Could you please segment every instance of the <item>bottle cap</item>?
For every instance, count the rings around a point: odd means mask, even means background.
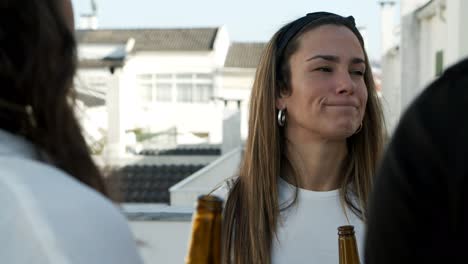
[[[347,226],[342,226],[338,227],[338,235],[342,236],[349,235],[354,235],[354,226],[350,225],[345,225]]]

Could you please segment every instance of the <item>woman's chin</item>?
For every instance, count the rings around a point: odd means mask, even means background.
[[[354,135],[357,129],[355,126],[351,125],[344,125],[340,126],[333,126],[335,127],[329,129],[326,134],[328,135],[327,137],[331,139],[336,139],[334,140],[342,139],[346,139]]]

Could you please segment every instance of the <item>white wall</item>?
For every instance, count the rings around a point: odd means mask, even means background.
[[[392,134],[396,126],[400,116],[401,112],[401,57],[400,50],[395,47],[387,52],[387,54],[383,57],[382,70],[383,73],[382,78],[382,95],[381,100],[384,112],[387,128],[389,133]]]
[[[394,43],[394,37],[393,30],[394,28],[395,4],[385,3],[381,5],[380,13],[381,17],[381,52],[382,56],[387,53],[389,49],[393,47]]]
[[[222,67],[222,65],[224,65],[225,60],[227,56],[230,44],[230,41],[227,29],[225,26],[223,26],[218,28],[218,32],[217,33],[216,38],[213,44],[214,53],[214,57],[215,63],[218,67]]]
[[[417,15],[420,25],[420,58],[419,87],[425,87],[436,78],[436,53],[439,51],[443,51],[444,57],[444,67],[445,65],[445,58],[447,54],[448,25],[447,24],[447,16],[445,10],[442,5],[443,1],[438,0],[433,2],[429,5]]]
[[[222,184],[227,178],[235,176],[239,169],[242,157],[242,150],[240,147],[222,156],[207,166],[188,177],[170,188],[170,196],[171,206],[192,206],[197,197],[202,194],[206,194],[212,191],[217,187],[221,186]]]
[[[210,141],[216,143],[221,142],[222,132],[222,107],[214,103],[196,103],[192,104],[184,103],[155,103],[148,105],[142,105],[137,87],[137,82],[136,78],[137,74],[152,73],[182,73],[186,72],[209,73],[213,73],[220,62],[216,52],[208,51],[206,52],[179,52],[139,53],[129,57],[121,73],[119,82],[120,86],[120,98],[125,99],[118,101],[122,106],[110,108],[115,110],[120,109],[119,113],[110,113],[111,116],[120,115],[122,130],[132,129],[137,127],[150,128],[154,131],[160,131],[175,126],[182,132],[186,131],[199,132],[206,132],[210,134]],[[85,81],[89,79],[100,77],[107,78],[108,82],[108,88],[106,92],[112,93],[112,87],[116,85],[116,81],[112,81],[112,77],[105,68],[104,70],[79,70],[79,78]],[[115,92],[112,98],[117,99]],[[109,133],[113,134],[118,133],[114,131]],[[222,46],[222,40],[218,46]]]
[[[127,126],[127,122],[126,121],[128,117],[126,103],[126,88],[123,81],[125,77],[122,73],[121,69],[116,69],[114,73],[110,79],[109,86],[107,93],[106,102],[108,117],[107,143],[103,153],[107,159],[111,159],[121,157],[125,155],[125,148],[126,144],[125,139],[125,130]]]
[[[468,1],[464,0],[447,0],[447,7],[446,18],[449,25],[447,28],[448,39],[447,43],[447,54],[446,58],[447,66],[449,66],[468,56],[468,36],[467,32],[468,18]]]
[[[135,127],[149,128],[154,131],[161,131],[175,126],[178,133],[187,132],[209,132],[209,143],[220,143],[222,139],[222,126],[223,104],[211,102],[206,104],[172,103],[156,103],[141,108],[137,107],[130,110],[133,116],[132,121],[132,126]]]
[[[75,78],[75,84],[78,91],[84,91],[90,92],[90,90],[98,92],[105,94],[109,85],[109,82],[112,75],[108,69],[104,68],[90,68],[86,69],[80,68],[77,72]],[[106,85],[95,85],[102,82]]]
[[[241,120],[241,115],[239,109],[230,110],[232,109],[226,109],[224,112],[223,122],[222,127],[223,125],[223,135],[221,149],[221,154],[226,154],[232,150],[240,147],[242,143],[241,138],[240,124]]]
[[[185,263],[185,257],[187,253],[191,229],[191,221],[130,221],[130,227],[139,246],[139,251],[145,264],[161,263],[168,264],[176,264]]]
[[[249,103],[251,92],[253,85],[255,74],[255,69],[253,68],[241,69],[243,68],[229,68],[223,69],[222,76],[222,88],[220,96],[224,98],[233,99],[242,99],[241,108],[241,138],[246,140],[248,133],[248,129]]]
[[[224,64],[229,46],[229,38],[225,27],[219,27],[212,51],[139,52],[127,54],[124,66],[121,72],[119,82],[120,86],[118,95],[124,100],[119,100],[120,107],[110,107],[119,113],[119,129],[124,131],[136,128],[145,128],[155,132],[162,131],[175,126],[180,133],[188,132],[209,133],[209,143],[220,143],[222,139],[222,123],[224,107],[221,102],[193,103],[165,102],[143,103],[141,99],[137,83],[137,75],[164,73],[174,74],[181,73],[201,73],[212,74],[213,82],[214,96],[242,100],[241,109],[241,137],[246,139],[247,133],[248,102],[255,72],[255,69],[228,69],[235,74],[225,74]],[[101,58],[106,55],[125,50],[125,45],[97,45],[85,44],[79,46],[80,58]],[[102,92],[108,92],[116,82],[107,69],[80,69],[78,76],[83,81],[102,78],[108,79],[108,85]],[[104,127],[102,119],[95,126]],[[116,117],[117,112],[108,114]],[[117,98],[115,94],[112,98]]]
[[[135,56],[129,59],[125,67],[125,73],[128,77],[128,86],[133,92],[131,96],[127,99],[133,101],[128,111],[132,115],[130,127],[139,127],[150,128],[154,131],[164,130],[174,126],[181,132],[202,132],[209,133],[209,141],[213,143],[217,143],[221,142],[221,132],[222,108],[218,105],[214,103],[169,103],[159,102],[143,105],[139,99],[136,76],[139,74],[151,73],[183,73],[187,72],[206,73],[214,73],[218,67],[217,54],[214,52],[161,52],[159,53],[139,53]]]
[[[420,55],[420,36],[420,26],[419,21],[415,14],[409,14],[401,17],[401,44],[400,48],[401,52],[401,100],[400,109],[402,113],[409,104],[421,90],[420,83],[420,76],[419,71],[421,66]]]
[[[397,57],[384,57],[383,84],[385,103],[389,105],[386,114],[390,113],[389,127],[393,126],[399,118],[399,113],[403,112],[406,108],[421,92],[426,86],[436,78],[436,55],[437,51],[443,51],[443,68],[445,69],[468,55],[468,36],[465,32],[468,24],[468,1],[462,0],[440,0],[428,1],[406,0],[401,2],[402,8],[401,27],[401,38],[400,51]],[[395,77],[395,71],[400,71],[400,78]],[[426,4],[423,8],[416,11],[416,8]],[[399,59],[400,63],[396,63]]]

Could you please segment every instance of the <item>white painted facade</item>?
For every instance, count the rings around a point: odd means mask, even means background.
[[[461,31],[468,23],[467,12],[468,14],[468,1],[462,0],[433,0],[429,1],[413,0],[401,0],[401,22],[400,29],[401,39],[399,43],[382,55],[383,73],[383,81],[382,92],[387,122],[389,130],[393,131],[402,113],[407,107],[421,92],[425,87],[437,77],[441,70],[445,69],[468,55],[468,35]]]
[[[125,131],[139,128],[146,131],[157,132],[162,131],[175,127],[178,133],[195,133],[204,137],[206,143],[222,143],[222,124],[226,106],[222,100],[213,100],[213,98],[221,98],[240,101],[241,121],[241,134],[244,139],[247,134],[248,101],[256,69],[242,68],[224,68],[224,64],[230,45],[229,37],[224,27],[218,29],[212,50],[204,51],[170,51],[150,52],[146,51],[132,52],[132,40],[128,41],[126,45],[120,44],[79,44],[79,59],[115,58],[126,57],[122,68],[114,68],[113,75],[107,68],[79,68],[77,76],[82,87],[86,87],[94,92],[105,93],[107,101],[108,120],[102,120],[102,114],[87,119],[95,121],[90,130],[100,129],[108,131],[109,152],[121,156],[125,146],[132,142],[126,141]]]
[[[241,100],[240,111],[241,138],[246,140],[248,129],[248,123],[249,101],[251,92],[253,85],[255,73],[256,68],[223,68],[221,76],[222,82],[221,86],[223,87],[222,92],[222,97],[232,100]]]
[[[217,92],[221,92],[221,87],[216,83],[218,71],[223,62],[219,60],[218,56],[215,51],[212,52],[165,52],[141,53],[131,56],[125,64],[124,69],[125,73],[130,79],[126,88],[129,92],[129,96],[125,99],[130,102],[126,112],[132,117],[130,121],[127,125],[128,128],[146,128],[153,131],[160,131],[176,126],[180,132],[190,131],[191,132],[206,132],[210,134],[209,142],[218,143],[221,141],[221,134],[222,108],[217,104],[209,101],[205,102],[180,102],[177,86],[178,84],[177,76],[182,75],[189,75],[204,74],[208,76],[208,85],[211,85],[213,89],[213,97]],[[166,85],[170,85],[170,97],[167,101],[145,100],[143,88],[139,79],[143,76],[150,76],[155,79],[159,76],[167,77],[161,83]],[[153,87],[159,83],[154,79]]]
[[[382,92],[381,101],[384,113],[386,124],[389,131],[391,133],[397,124],[400,115],[401,103],[401,59],[401,55],[399,51],[399,47],[394,47],[388,51],[382,64]]]
[[[394,24],[394,17],[395,1],[381,1],[380,3],[381,7],[380,11],[381,19],[381,53],[384,54],[390,50],[394,44],[394,36],[393,32]]]

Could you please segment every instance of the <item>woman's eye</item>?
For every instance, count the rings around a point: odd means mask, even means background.
[[[364,72],[362,71],[356,70],[358,71],[351,71],[351,74],[358,75],[359,76],[363,76],[364,74]]]
[[[316,71],[327,72],[332,72],[332,69],[328,67],[320,67],[316,69]]]

